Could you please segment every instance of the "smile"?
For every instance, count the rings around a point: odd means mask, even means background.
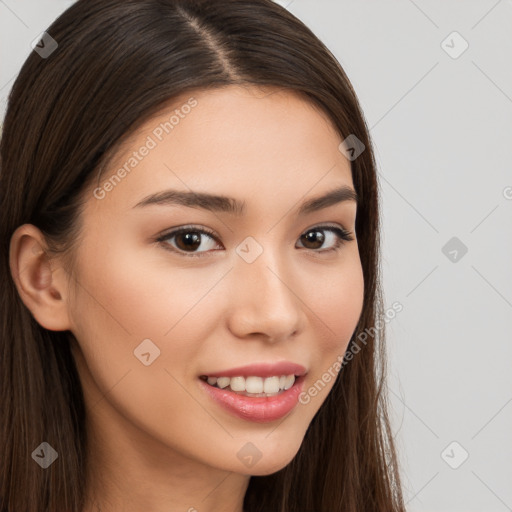
[[[296,376],[292,374],[290,375],[272,376],[268,377],[252,376],[245,377],[241,376],[230,377],[224,376],[217,377],[213,376],[211,377],[201,376],[200,378],[206,381],[211,386],[231,391],[243,396],[263,397],[268,396],[275,396],[282,392],[291,388],[295,382]]]

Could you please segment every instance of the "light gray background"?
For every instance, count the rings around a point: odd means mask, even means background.
[[[400,454],[407,509],[412,512],[474,511],[497,512],[512,510],[512,350],[510,340],[512,321],[512,1],[398,0],[284,0],[279,2],[305,22],[330,48],[342,64],[358,93],[375,145],[383,203],[383,267],[386,307],[399,300],[404,309],[388,324],[389,384],[393,426]],[[61,0],[0,0],[0,100],[3,104],[19,68],[31,50],[30,43],[72,2]],[[454,236],[469,249],[463,256],[459,248],[446,256],[441,249]],[[466,40],[469,48],[455,59]]]

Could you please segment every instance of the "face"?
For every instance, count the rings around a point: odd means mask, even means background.
[[[70,328],[79,343],[74,348],[92,427],[104,437],[119,440],[128,436],[139,449],[179,460],[248,475],[270,474],[282,468],[296,455],[309,424],[333,387],[334,379],[322,377],[344,353],[362,312],[364,283],[355,232],[356,202],[339,193],[336,201],[310,202],[339,188],[353,189],[350,163],[338,149],[341,139],[326,116],[293,92],[232,87],[185,95],[145,124],[127,142],[90,193],[83,213],[83,241],[77,252],[75,295],[69,294],[68,309]],[[320,380],[319,391],[313,396],[306,391]]]

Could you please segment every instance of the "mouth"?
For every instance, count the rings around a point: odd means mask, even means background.
[[[198,379],[201,388],[216,405],[233,415],[246,421],[264,423],[280,420],[292,412],[299,402],[299,397],[302,391],[306,373],[302,375],[295,374],[263,376],[253,375],[245,376],[201,375]]]
[[[209,376],[203,375],[198,377],[212,387],[234,393],[240,396],[252,397],[257,398],[278,396],[292,387],[302,376],[291,374],[286,375],[277,375],[264,377],[260,376],[236,376],[232,377],[226,376]]]

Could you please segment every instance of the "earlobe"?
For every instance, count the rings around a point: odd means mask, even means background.
[[[68,314],[66,273],[62,267],[56,267],[56,263],[48,257],[47,246],[43,235],[37,227],[31,224],[24,224],[16,229],[11,238],[9,260],[11,273],[21,299],[26,306],[31,312],[36,321],[43,327],[49,330],[59,331],[71,329]]]

